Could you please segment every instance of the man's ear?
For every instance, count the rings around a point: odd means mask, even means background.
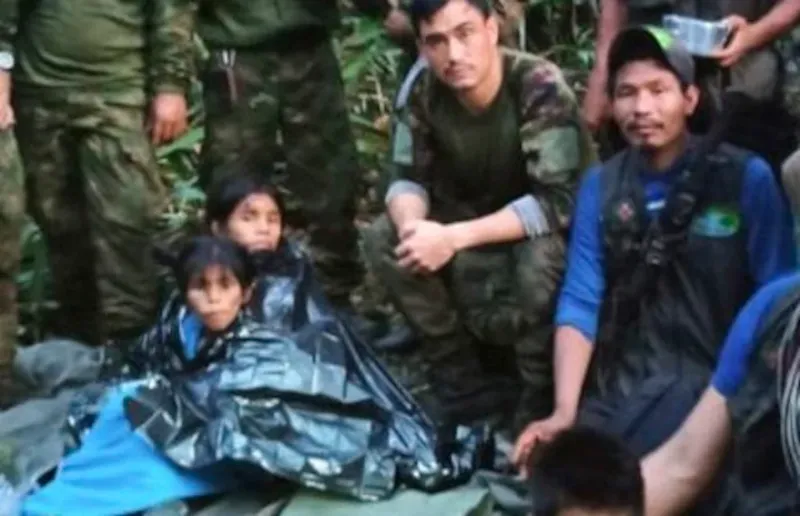
[[[491,39],[491,42],[495,45],[499,45],[499,37],[500,31],[498,18],[496,13],[493,13],[487,18],[486,23],[487,30]]]
[[[684,95],[687,101],[685,112],[686,116],[691,116],[696,110],[698,106],[700,98],[700,92],[699,88],[695,85],[690,85],[685,89]]]

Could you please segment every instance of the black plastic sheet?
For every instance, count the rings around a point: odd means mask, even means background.
[[[220,462],[253,465],[267,473],[304,485],[368,500],[385,498],[400,484],[431,492],[466,482],[477,468],[491,460],[491,435],[487,427],[438,429],[404,388],[390,376],[368,346],[335,315],[321,295],[305,259],[294,249],[286,246],[279,255],[262,257],[262,274],[249,315],[262,322],[243,320],[222,339],[226,355],[201,369],[178,375],[158,374],[125,405],[132,425],[172,460],[186,468],[199,468]],[[176,331],[163,331],[163,335],[177,335]]]

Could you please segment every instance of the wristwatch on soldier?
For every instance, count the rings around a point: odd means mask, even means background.
[[[14,66],[15,62],[14,57],[12,53],[7,51],[0,51],[0,71],[4,71],[7,72],[11,71]]]

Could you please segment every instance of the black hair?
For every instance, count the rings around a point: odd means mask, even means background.
[[[178,253],[174,255],[160,248],[156,255],[158,261],[171,269],[181,294],[185,296],[191,279],[201,273],[207,268],[213,266],[219,266],[231,271],[243,288],[248,288],[255,280],[257,271],[246,249],[227,237],[204,235],[194,237],[184,244]]]
[[[255,194],[265,194],[272,198],[277,206],[283,222],[284,210],[284,204],[282,196],[277,187],[270,181],[262,177],[257,171],[246,168],[240,168],[235,172],[225,175],[211,186],[207,195],[205,215],[206,221],[209,226],[215,222],[221,225],[225,226],[236,207],[249,196]]]
[[[413,29],[416,34],[419,35],[419,26],[422,21],[428,21],[447,4],[452,0],[413,0],[410,9],[410,16]],[[478,9],[485,18],[489,17],[493,11],[491,0],[464,0],[469,4]]]
[[[574,427],[559,434],[540,451],[529,466],[532,473],[531,482],[534,506],[532,516],[554,516],[561,510],[572,508],[591,510],[629,510],[634,516],[644,516],[644,483],[638,458],[618,439],[593,429],[582,427]]]

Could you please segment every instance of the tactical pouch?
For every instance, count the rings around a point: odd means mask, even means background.
[[[214,92],[223,103],[226,108],[231,108],[237,104],[240,96],[239,86],[235,68],[236,54],[235,50],[230,49],[226,50],[216,50],[211,52],[210,58],[210,63],[207,74],[206,82],[206,86]]]

